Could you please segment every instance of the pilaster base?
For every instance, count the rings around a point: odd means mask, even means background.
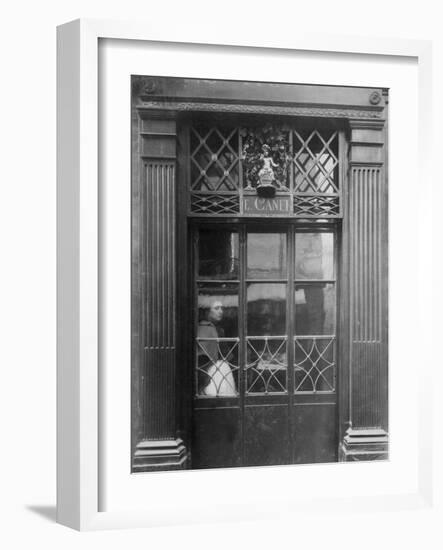
[[[170,440],[146,440],[139,442],[134,453],[133,468],[133,472],[168,470],[178,470],[186,468],[188,457],[187,450],[181,438]]]
[[[381,429],[367,428],[349,428],[346,433],[340,446],[339,453],[339,461],[357,461],[380,460],[388,460],[388,435],[386,431]]]

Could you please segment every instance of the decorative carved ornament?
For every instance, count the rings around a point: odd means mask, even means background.
[[[289,165],[291,160],[289,149],[288,132],[269,125],[259,129],[242,129],[241,134],[243,138],[243,146],[242,157],[246,182],[245,190],[249,190],[256,189],[258,195],[264,197],[273,197],[277,190],[284,191],[288,191],[287,182]]]
[[[380,102],[382,98],[380,93],[376,91],[375,91],[370,94],[369,100],[372,105],[378,105]]]
[[[132,82],[132,92],[134,96],[139,96],[152,95],[156,92],[158,92],[159,84],[157,80],[153,78],[141,77],[133,77]]]

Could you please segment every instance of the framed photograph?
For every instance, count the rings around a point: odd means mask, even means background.
[[[58,28],[58,521],[79,530],[272,517],[279,514],[350,506],[420,507],[431,499],[432,471],[429,454],[430,434],[424,426],[433,378],[429,369],[417,378],[417,364],[432,360],[432,348],[419,345],[427,339],[426,321],[432,313],[432,290],[426,284],[426,267],[430,268],[430,242],[421,237],[432,230],[429,168],[424,151],[429,144],[430,45],[426,42],[299,35],[290,46],[276,38],[261,42],[259,37],[208,44],[196,37],[160,37],[137,24],[82,20]],[[216,494],[216,507],[206,505]]]
[[[132,267],[131,291],[132,417],[132,472],[164,470],[321,463],[388,459],[388,203],[387,180],[389,91],[385,89],[133,75],[132,80],[132,164],[131,245]]]

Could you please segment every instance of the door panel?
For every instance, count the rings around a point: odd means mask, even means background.
[[[258,230],[251,222],[197,227],[194,234],[194,309],[195,313],[193,444],[191,465],[195,468],[269,465],[336,461],[338,442],[336,414],[336,328],[335,235],[330,229],[299,229],[294,225],[268,225],[269,231]]]
[[[336,403],[324,403],[312,402],[310,403],[296,403],[293,410],[295,442],[294,445],[294,463],[324,463],[337,461],[336,409]]]
[[[287,404],[279,405],[245,405],[244,422],[245,429],[244,444],[244,465],[249,466],[287,464],[291,463],[288,408]]]
[[[206,408],[194,408],[194,423],[192,453],[192,468],[204,468],[233,467],[242,465],[241,415],[239,406],[226,406],[222,407],[218,404],[208,404]]]

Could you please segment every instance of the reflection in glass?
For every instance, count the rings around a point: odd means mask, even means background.
[[[286,284],[276,283],[252,283],[247,285],[247,333],[252,336],[273,335],[282,335],[286,334]]]
[[[295,251],[296,255],[295,266],[295,277],[298,279],[332,279],[334,276],[334,241],[332,233],[297,233],[296,238]]]
[[[333,284],[315,283],[297,284],[295,287],[295,335],[322,335],[326,334],[331,335],[335,333],[335,289]]]
[[[239,245],[238,234],[227,230],[218,230],[202,229],[199,231],[198,248],[199,252],[198,256],[199,260],[198,265],[198,276],[201,278],[228,279],[238,279]]]
[[[285,392],[287,379],[286,375],[287,367],[286,338],[248,338],[247,344],[246,387],[247,393],[278,393]]]
[[[220,284],[199,284],[198,289],[198,310],[199,318],[196,337],[196,389],[198,395],[211,396],[237,396],[238,380],[238,285]]]
[[[286,234],[262,233],[248,233],[247,239],[247,278],[286,278]]]

